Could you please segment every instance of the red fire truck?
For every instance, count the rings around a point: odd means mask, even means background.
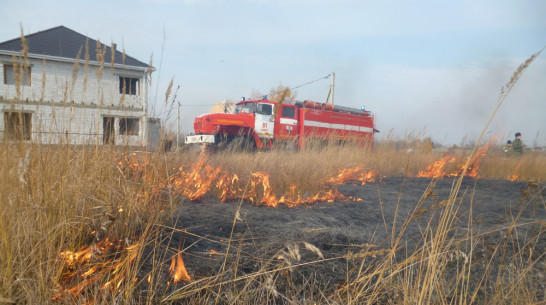
[[[308,101],[278,104],[268,99],[260,100],[244,100],[236,104],[235,113],[214,113],[206,114],[196,117],[194,123],[195,133],[185,137],[185,144],[191,144],[198,143],[216,145],[233,142],[237,139],[241,143],[247,143],[256,148],[263,148],[272,147],[280,143],[293,143],[302,149],[308,139],[352,141],[364,146],[372,146],[375,132],[374,117],[371,112],[363,109],[352,108]]]

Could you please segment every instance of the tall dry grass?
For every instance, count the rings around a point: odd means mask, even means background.
[[[106,147],[98,149],[46,146],[27,144],[1,143],[0,150],[2,159],[0,188],[2,212],[0,216],[0,276],[2,283],[0,287],[0,296],[18,303],[44,304],[50,302],[61,281],[62,273],[67,267],[59,255],[65,251],[76,251],[102,239],[124,240],[127,246],[145,243],[151,226],[162,220],[165,203],[141,196],[147,189],[146,185],[136,184],[127,177],[118,163],[124,153]],[[127,279],[135,277],[128,274]]]
[[[61,258],[62,252],[79,250],[106,238],[124,241],[124,247],[138,245],[137,260],[127,259],[133,252],[121,251],[113,263],[120,263],[125,276],[118,289],[100,289],[105,282],[118,279],[114,272],[106,272],[99,282],[85,289],[76,297],[66,293],[58,299],[62,303],[83,302],[96,298],[98,304],[107,304],[115,300],[131,303],[155,303],[165,298],[190,303],[211,300],[227,304],[226,299],[215,300],[219,285],[236,294],[232,296],[240,304],[278,300],[275,294],[298,299],[301,294],[322,291],[325,295],[306,296],[313,300],[327,303],[333,301],[344,303],[379,302],[388,296],[404,303],[426,302],[451,303],[455,293],[465,300],[490,301],[509,291],[511,300],[520,300],[523,289],[528,301],[537,293],[529,283],[530,268],[536,268],[544,258],[533,261],[527,253],[537,252],[544,237],[544,227],[537,223],[537,235],[525,240],[515,240],[517,214],[511,226],[493,234],[505,233],[507,237],[494,244],[496,255],[509,257],[502,278],[494,275],[498,270],[486,270],[476,285],[476,269],[485,268],[466,262],[486,236],[450,235],[459,201],[455,196],[451,205],[439,206],[433,212],[446,218],[437,224],[431,216],[423,233],[421,246],[416,244],[412,253],[398,254],[406,224],[392,229],[393,233],[382,252],[376,253],[376,249],[368,249],[346,257],[362,267],[346,271],[351,280],[335,290],[330,287],[315,287],[307,292],[305,287],[291,286],[282,275],[297,269],[302,262],[292,259],[281,264],[276,260],[266,261],[256,273],[235,278],[231,266],[216,278],[200,280],[177,294],[164,285],[169,280],[164,274],[176,249],[164,249],[164,240],[183,233],[169,228],[178,205],[185,201],[184,197],[164,191],[157,194],[156,185],[164,185],[180,166],[189,168],[203,156],[198,152],[137,154],[140,165],[137,172],[128,168],[133,155],[122,148],[100,147],[47,146],[5,142],[0,145],[1,167],[0,197],[2,209],[0,216],[0,298],[18,303],[48,303],[59,293],[61,278],[69,266]],[[262,171],[271,174],[271,187],[281,194],[296,183],[301,193],[312,193],[324,187],[324,181],[343,169],[360,165],[376,170],[383,176],[408,176],[420,168],[414,164],[426,164],[437,155],[404,150],[395,150],[387,143],[379,143],[373,151],[363,151],[351,146],[331,146],[303,151],[276,150],[263,152],[219,152],[208,156],[208,164],[239,175],[241,181],[247,181],[252,173]],[[546,176],[545,155],[529,154],[521,158],[485,157],[480,169],[498,180],[519,168],[521,176],[539,177],[537,183]],[[428,215],[424,204],[428,200],[425,194],[407,223]],[[544,208],[544,199],[533,188],[525,204]],[[429,294],[420,294],[431,285],[436,288]],[[455,272],[456,283],[444,277]],[[152,288],[143,283],[148,277],[152,277]],[[522,285],[516,289],[511,284],[512,280]],[[317,256],[313,264],[325,263]],[[481,290],[487,290],[490,296],[483,296]],[[74,278],[70,285],[81,283]],[[312,278],[308,285],[317,285]],[[440,290],[446,296],[437,296]],[[369,258],[376,257],[370,265]]]
[[[270,174],[273,182],[280,187],[279,191],[283,190],[282,186],[297,182],[301,185],[317,185],[334,176],[342,169],[361,167],[365,170],[377,172],[377,176],[396,177],[414,177],[429,165],[441,159],[447,152],[455,157],[454,161],[447,164],[443,170],[447,173],[457,173],[460,167],[464,165],[471,153],[471,149],[459,148],[446,151],[442,150],[427,152],[421,148],[419,142],[412,138],[402,140],[377,142],[372,150],[367,150],[350,143],[343,145],[332,143],[320,147],[316,146],[302,151],[286,149],[275,149],[268,151],[222,151],[206,155],[207,162],[215,167],[220,167],[231,173],[235,173],[244,177],[256,171],[263,171]],[[492,146],[478,164],[479,179],[500,180],[506,180],[512,176],[517,175],[519,181],[534,180],[543,181],[546,176],[546,154],[541,151],[528,151],[522,156],[514,156],[504,153],[501,148]],[[401,147],[400,143],[406,144]]]

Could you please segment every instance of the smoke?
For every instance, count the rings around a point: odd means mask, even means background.
[[[457,69],[425,69],[403,66],[389,66],[375,67],[367,81],[376,86],[375,90],[361,93],[369,100],[374,101],[370,107],[378,116],[377,122],[379,130],[393,130],[394,134],[402,136],[411,132],[415,133],[423,130],[436,141],[447,145],[476,140],[495,107],[503,85],[509,81],[513,71],[526,59],[503,59],[479,64],[470,64]],[[513,137],[513,133],[519,131],[528,136],[528,143],[536,142],[540,146],[546,145],[544,134],[546,130],[546,123],[544,119],[544,96],[546,96],[546,76],[543,72],[546,68],[546,61],[538,58],[518,82],[501,107],[489,129],[494,134],[500,133],[501,140]]]

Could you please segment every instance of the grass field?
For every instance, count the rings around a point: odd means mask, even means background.
[[[278,200],[282,194],[298,193],[299,199],[334,187],[326,181],[336,177],[346,169],[358,169],[358,173],[373,171],[375,180],[381,177],[414,176],[433,162],[442,158],[445,153],[399,150],[389,143],[378,143],[372,151],[363,151],[351,146],[331,146],[303,151],[231,152],[218,153],[205,157],[198,152],[160,153],[132,153],[119,149],[104,147],[38,146],[22,143],[2,143],[0,153],[2,157],[0,192],[2,204],[0,227],[0,303],[84,303],[94,300],[94,304],[129,303],[156,303],[166,298],[173,288],[195,280],[184,272],[182,257],[166,256],[161,240],[176,233],[167,226],[180,204],[188,200],[189,191],[209,189],[193,199],[202,200],[212,197],[221,198],[222,190],[218,182],[227,177],[237,176],[237,182],[230,185],[236,189],[226,200],[234,204],[241,199],[249,203],[264,204],[263,196],[274,194]],[[379,276],[355,278],[353,282],[339,283],[339,289],[346,291],[334,303],[359,303],[365,295],[366,301],[384,303],[382,291],[396,279],[407,285],[403,291],[423,302],[451,302],[472,303],[481,286],[469,287],[465,279],[470,267],[465,267],[457,274],[465,294],[458,292],[450,298],[437,298],[442,287],[436,285],[437,276],[445,272],[449,262],[437,259],[437,254],[453,246],[454,241],[447,238],[450,231],[450,211],[456,208],[455,194],[442,208],[445,217],[435,235],[421,242],[428,248],[419,248],[408,255],[408,259],[428,262],[427,267],[414,274],[392,272],[392,252],[376,253],[385,257],[383,264],[367,267],[362,259],[364,269]],[[481,179],[507,179],[517,174],[520,180],[531,181],[543,188],[546,175],[546,155],[532,152],[518,158],[510,158],[492,150],[480,163],[478,172]],[[210,284],[220,290],[222,281],[230,283],[224,286],[233,288],[236,279],[217,278],[177,300],[199,300],[200,295],[211,298]],[[518,278],[526,278],[526,270],[536,264],[544,264],[544,255],[539,260],[513,266]],[[526,280],[513,283],[526,291],[524,302],[538,302],[539,291],[529,291]],[[510,256],[523,257],[537,245],[530,243],[517,248],[503,248],[498,251],[513,251]],[[369,295],[358,289],[361,282],[373,280],[380,289]],[[508,299],[503,295],[492,295],[480,301],[503,299],[509,303],[520,299]],[[542,220],[537,231],[536,241],[543,240],[544,224]],[[452,166],[466,159],[463,151],[458,151]],[[265,302],[273,297],[271,291],[255,296]],[[268,180],[257,180],[253,174],[260,172],[268,176]],[[156,267],[145,272],[141,268],[145,263]],[[238,280],[240,293],[250,293]],[[169,277],[163,273],[170,265],[174,268]],[[544,208],[544,198],[540,198],[538,208]],[[157,255],[150,255],[150,250],[156,247]]]

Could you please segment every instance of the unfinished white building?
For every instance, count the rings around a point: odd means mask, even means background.
[[[159,120],[148,118],[148,80],[153,68],[117,49],[115,44],[108,46],[65,27],[60,26],[0,43],[0,116],[0,139],[7,141],[26,141],[45,144],[71,144],[84,145],[107,144],[138,146],[148,146],[158,130]]]

